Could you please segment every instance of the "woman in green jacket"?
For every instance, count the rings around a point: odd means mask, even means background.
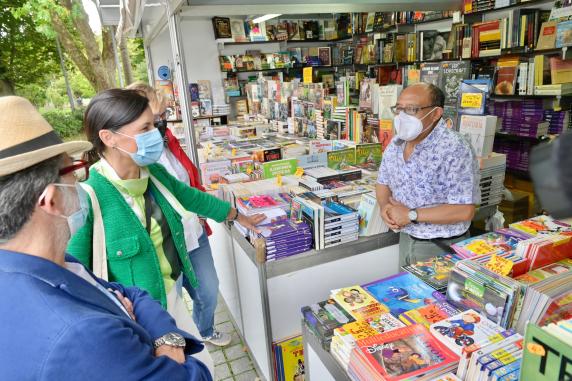
[[[107,274],[100,274],[109,279],[129,286],[134,285],[146,290],[167,309],[172,312],[168,301],[173,294],[180,300],[183,273],[194,287],[198,287],[198,282],[187,254],[197,246],[200,233],[193,228],[197,215],[221,222],[225,220],[237,220],[244,226],[252,229],[266,217],[260,215],[249,217],[242,215],[228,203],[180,182],[157,163],[164,146],[162,137],[154,125],[154,117],[146,98],[135,90],[111,89],[102,92],[92,99],[84,114],[84,125],[87,136],[94,147],[91,157],[100,158],[91,168],[89,179],[85,182],[92,187],[99,203],[104,229]],[[93,249],[94,216],[91,206],[86,225],[73,236],[67,250],[89,268],[93,268]],[[193,213],[186,213],[182,208]]]

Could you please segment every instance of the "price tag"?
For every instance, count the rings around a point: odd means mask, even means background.
[[[277,186],[281,187],[283,183],[282,179],[282,175],[278,174],[276,178],[276,182]]]
[[[313,68],[311,67],[306,67],[304,68],[303,69],[303,83],[311,83],[313,82],[312,77],[313,79]]]
[[[472,3],[470,0],[469,2],[465,2],[464,7],[464,12],[465,14],[473,12],[472,11]]]
[[[231,154],[233,157],[236,156],[236,151],[237,153],[236,148],[233,148],[231,152]]]
[[[539,344],[535,343],[528,343],[526,347],[529,352],[535,355],[537,355],[543,357],[546,355],[546,352],[543,346]]]
[[[461,103],[461,107],[466,108],[481,108],[483,103],[483,93],[464,93],[466,94],[462,94]]]
[[[301,167],[297,167],[295,174],[295,176],[296,176],[300,178],[301,178],[304,173],[304,169]]]
[[[514,264],[513,262],[507,259],[493,254],[489,262],[485,266],[492,271],[496,273],[501,275],[506,276],[510,273]]]
[[[380,122],[380,129],[383,130],[392,130],[393,128],[393,120],[389,119],[381,119]]]
[[[490,254],[496,251],[496,249],[482,240],[475,240],[475,241],[471,243],[466,246],[466,249],[478,256],[483,255]]]
[[[219,184],[217,183],[212,183],[214,184],[210,184],[210,188],[214,190],[218,190],[219,188]]]

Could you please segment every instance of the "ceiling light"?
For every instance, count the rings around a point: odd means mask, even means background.
[[[281,14],[266,14],[266,15],[258,17],[254,19],[253,18],[253,23],[260,23],[268,20],[274,18],[281,16]]]

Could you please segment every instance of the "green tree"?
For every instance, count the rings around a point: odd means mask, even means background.
[[[98,91],[116,86],[116,67],[113,54],[112,31],[106,27],[102,29],[101,44],[90,27],[88,17],[81,0],[25,0],[23,6],[15,13],[19,18],[29,14],[35,20],[37,30],[50,37],[59,39],[64,50],[69,58],[97,92]]]
[[[31,14],[24,13],[17,18],[13,14],[21,11],[27,0],[0,0],[0,48],[0,95],[11,94],[29,84],[37,86],[45,82],[46,78],[60,71],[54,39],[37,30],[35,21]]]

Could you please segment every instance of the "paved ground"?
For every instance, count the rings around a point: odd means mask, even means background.
[[[218,347],[207,344],[207,347],[214,361],[215,367],[215,373],[214,377],[215,381],[256,381],[260,380],[244,344],[240,338],[235,327],[231,321],[229,312],[225,303],[220,294],[217,309],[215,315],[215,326],[219,331],[231,334],[232,338],[231,344],[223,348]],[[185,297],[190,311],[192,311],[192,301],[185,291]]]

